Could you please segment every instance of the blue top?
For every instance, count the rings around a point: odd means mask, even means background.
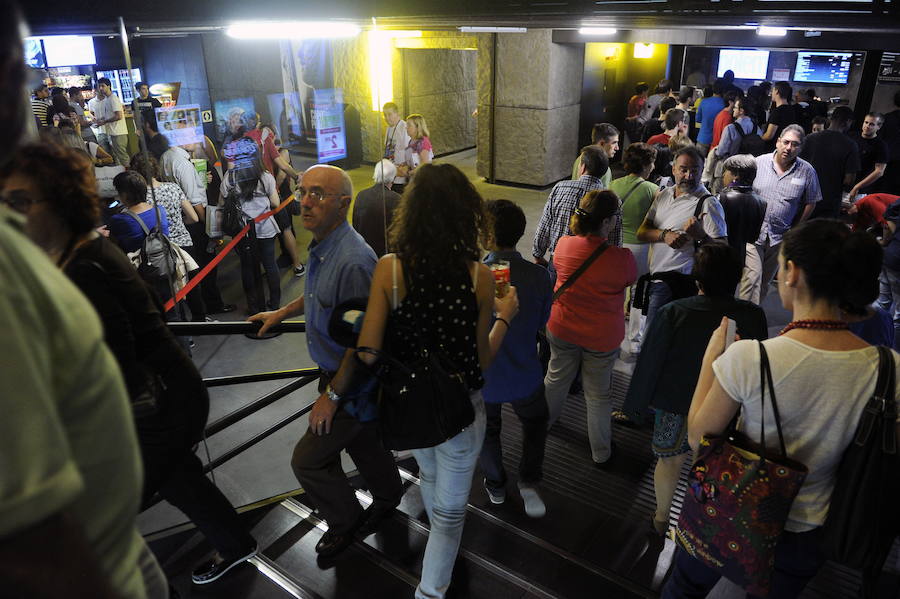
[[[875,311],[868,319],[850,324],[850,331],[868,343],[874,345],[883,345],[893,349],[895,340],[895,333],[893,319],[890,313],[879,307],[875,307]]]
[[[525,399],[531,396],[543,381],[543,370],[537,354],[536,336],[539,329],[545,326],[548,320],[552,303],[553,289],[549,273],[546,268],[525,260],[517,251],[504,252],[493,252],[483,260],[488,264],[501,260],[510,262],[510,281],[517,289],[520,306],[519,312],[510,323],[510,327],[492,364],[485,374],[485,384],[482,390],[484,401],[491,403],[512,402]]]
[[[725,102],[723,98],[718,96],[712,96],[702,100],[698,108],[696,117],[696,121],[702,124],[697,139],[698,144],[711,145],[713,138],[713,129],[715,118],[725,106]]]
[[[339,367],[346,349],[328,336],[328,325],[334,308],[345,301],[356,298],[368,298],[373,274],[377,258],[374,252],[357,232],[353,230],[347,222],[343,222],[321,242],[310,243],[305,295],[306,338],[310,356],[321,369],[333,374]],[[343,407],[362,422],[373,420],[378,413],[373,400],[372,385],[364,385],[365,392],[345,393],[347,400]]]
[[[127,254],[141,249],[145,235],[139,223],[131,216],[125,213],[121,213],[112,216],[108,224],[110,233]],[[137,214],[145,224],[148,230],[156,226],[155,208]],[[164,210],[160,207],[161,225],[162,233],[168,237],[169,231],[167,218]]]

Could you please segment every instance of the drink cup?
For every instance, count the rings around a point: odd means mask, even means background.
[[[496,297],[501,298],[505,296],[509,292],[510,284],[510,263],[502,260],[497,262],[490,264],[490,268],[494,277]]]

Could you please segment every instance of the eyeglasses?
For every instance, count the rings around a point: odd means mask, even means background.
[[[328,197],[339,197],[344,194],[338,193],[326,193],[321,187],[315,187],[308,189],[299,186],[296,190],[296,194],[298,201],[307,196],[314,201],[321,202]]]
[[[0,191],[0,204],[4,204],[16,211],[22,213],[26,212],[33,204],[40,203],[42,200],[33,199],[27,191],[18,189],[7,191]]]

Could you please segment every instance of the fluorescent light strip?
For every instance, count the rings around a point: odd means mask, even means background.
[[[579,34],[584,35],[612,35],[617,33],[617,29],[613,28],[597,27],[583,27],[578,30]]]
[[[361,31],[359,27],[351,23],[328,22],[278,21],[244,21],[234,23],[225,31],[229,36],[240,39],[301,39],[324,38],[345,38],[357,36]]]
[[[471,33],[527,33],[527,28],[523,27],[499,27],[477,26],[462,26],[457,28],[460,32]]]
[[[785,36],[787,33],[787,29],[782,27],[765,26],[761,26],[757,28],[757,34],[761,36]]]

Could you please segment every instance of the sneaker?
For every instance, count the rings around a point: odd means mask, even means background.
[[[219,579],[231,569],[253,557],[258,553],[258,544],[248,554],[234,559],[224,559],[217,553],[214,558],[202,564],[192,572],[191,578],[193,583],[199,585],[211,583]]]
[[[304,276],[306,272],[306,267],[302,264],[299,266],[294,268],[294,276],[296,277],[300,277]]]
[[[503,504],[506,499],[506,493],[505,488],[500,488],[496,489],[489,487],[487,483],[487,479],[484,479],[484,487],[491,503],[497,505]]]
[[[532,518],[542,518],[546,513],[546,507],[535,486],[524,484],[519,481],[518,486],[520,494],[523,500],[526,514]]]

